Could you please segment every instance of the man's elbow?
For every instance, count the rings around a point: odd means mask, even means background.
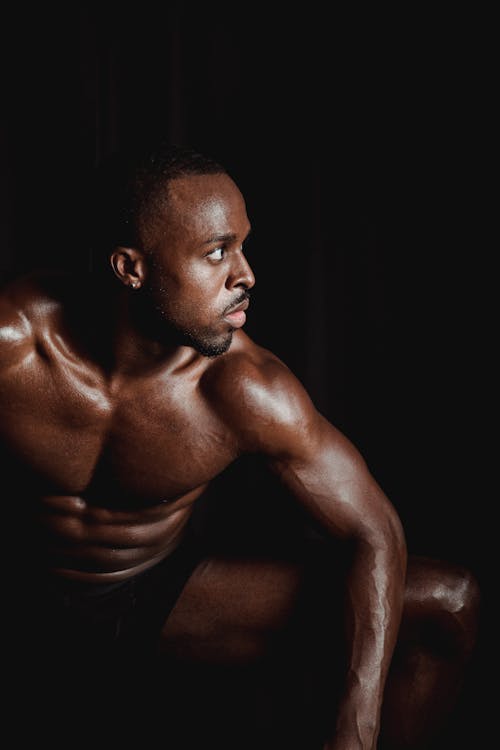
[[[405,580],[408,557],[406,538],[402,523],[394,507],[390,506],[385,509],[383,514],[378,516],[370,523],[365,520],[361,532],[361,542],[369,547],[384,567],[389,566],[393,572],[399,575],[401,582]]]
[[[408,552],[405,533],[400,517],[391,506],[386,513],[383,522],[378,530],[378,547],[385,551],[392,564],[391,567],[396,568],[400,573],[402,580],[406,575],[406,571],[408,556]]]

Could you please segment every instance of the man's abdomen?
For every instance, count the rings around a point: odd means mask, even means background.
[[[105,507],[92,504],[82,497],[56,495],[41,497],[37,503],[35,526],[36,546],[39,554],[49,569],[61,576],[78,580],[100,582],[123,580],[145,570],[173,552],[182,539],[184,530],[192,511],[192,503],[203,490],[199,489],[168,503],[161,503],[151,506],[136,508]]]

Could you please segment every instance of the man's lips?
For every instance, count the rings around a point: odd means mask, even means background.
[[[230,309],[230,311],[225,313],[224,317],[226,321],[230,323],[232,327],[236,328],[240,328],[244,325],[246,321],[246,317],[245,310],[247,310],[249,306],[249,301],[250,300],[246,299],[236,306]]]

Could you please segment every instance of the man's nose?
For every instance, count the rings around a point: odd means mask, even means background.
[[[226,284],[228,289],[240,287],[247,289],[249,289],[253,287],[255,283],[255,278],[251,268],[243,253],[238,253],[237,257],[234,261],[227,279]]]

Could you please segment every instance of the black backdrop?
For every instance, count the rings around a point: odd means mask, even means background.
[[[162,133],[177,142],[190,143],[222,160],[245,192],[254,232],[248,252],[257,280],[247,331],[281,357],[305,384],[319,409],[356,443],[403,518],[411,550],[468,564],[481,580],[487,602],[494,584],[488,532],[493,483],[487,476],[492,453],[488,426],[492,417],[489,351],[495,348],[487,305],[492,243],[482,232],[493,203],[488,187],[490,97],[487,72],[493,52],[488,43],[488,20],[411,13],[376,15],[358,7],[349,14],[311,4],[270,17],[264,9],[235,4],[232,10],[180,2],[136,7],[81,5],[4,11],[2,27],[2,152],[5,159],[1,174],[0,271],[4,279],[33,266],[61,264],[75,269],[87,262],[83,178],[96,159],[129,142]]]

